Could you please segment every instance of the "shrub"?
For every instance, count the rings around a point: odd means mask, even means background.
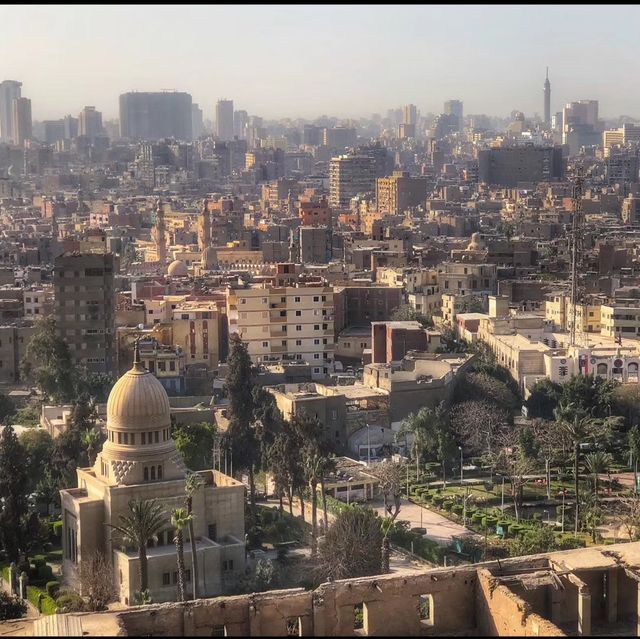
[[[442,504],[442,508],[447,511],[451,511],[454,505],[454,502],[451,500],[445,500]]]
[[[59,541],[61,540],[63,522],[61,521],[54,521],[52,527],[53,537]]]
[[[32,561],[33,565],[37,568],[46,564],[46,560],[44,555],[38,554],[40,555],[34,555],[32,559]]]
[[[484,517],[483,513],[480,511],[476,511],[471,515],[471,519],[473,523],[481,523]]]
[[[39,589],[34,586],[27,586],[27,598],[37,610],[43,614],[53,614],[56,612],[57,608],[56,602],[49,596]]]
[[[48,595],[54,599],[57,597],[60,587],[60,581],[53,580],[46,583],[46,591]]]
[[[509,525],[508,530],[509,534],[513,536],[517,536],[522,530],[523,528],[524,527],[519,524],[515,523]]]
[[[17,619],[23,617],[27,611],[27,604],[17,596],[11,596],[0,590],[0,621],[4,621],[12,619]]]
[[[85,610],[85,604],[82,598],[77,593],[70,591],[66,591],[58,596],[56,603],[58,608],[58,612],[62,613],[77,612],[81,612]]]
[[[461,515],[463,514],[463,506],[460,504],[453,504],[450,509],[454,514]]]
[[[432,501],[435,506],[440,507],[441,507],[445,499],[444,496],[440,495],[441,494],[437,494],[433,496]]]

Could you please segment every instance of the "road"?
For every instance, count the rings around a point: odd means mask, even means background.
[[[422,527],[426,529],[426,537],[431,539],[442,545],[448,545],[451,541],[453,537],[464,534],[477,536],[479,539],[480,536],[461,525],[454,522],[433,511],[402,498],[401,506],[397,519],[410,521],[410,528],[417,527]],[[382,515],[384,515],[384,507],[381,500],[376,500],[369,503]]]

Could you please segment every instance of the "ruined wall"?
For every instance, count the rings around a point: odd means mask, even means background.
[[[530,606],[507,587],[499,584],[487,569],[479,569],[477,573],[478,585],[476,592],[476,610],[478,631],[483,635],[492,636],[566,636],[563,632],[555,625],[532,611]]]

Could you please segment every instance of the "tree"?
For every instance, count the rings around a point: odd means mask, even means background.
[[[187,478],[185,485],[185,491],[186,495],[185,504],[186,512],[189,517],[188,522],[188,526],[191,550],[192,580],[193,585],[192,587],[194,600],[198,598],[198,568],[196,548],[196,543],[193,522],[193,495],[203,486],[204,482],[198,473],[191,473]]]
[[[17,596],[10,595],[3,591],[0,591],[0,621],[4,621],[21,618],[27,614],[27,606],[26,601],[21,599]]]
[[[602,451],[596,451],[587,454],[585,457],[585,468],[592,476],[594,484],[594,496],[597,501],[598,498],[598,475],[607,471],[612,461],[611,455]]]
[[[632,497],[625,497],[618,499],[614,505],[614,512],[619,523],[629,538],[630,543],[631,542],[640,540],[640,499],[636,494]]]
[[[423,328],[432,328],[434,324],[432,317],[420,313],[408,304],[400,304],[393,312],[390,317],[390,321],[416,321],[420,323]]]
[[[175,542],[177,554],[178,580],[178,587],[179,601],[185,601],[185,576],[184,553],[184,530],[192,519],[192,515],[189,515],[185,508],[177,508],[172,511],[171,516],[171,523],[175,530],[174,542]]]
[[[555,412],[556,419],[561,429],[570,442],[573,449],[574,463],[574,485],[576,501],[575,516],[575,535],[578,531],[580,502],[579,487],[579,467],[581,451],[580,444],[588,440],[597,441],[609,436],[612,429],[616,427],[620,421],[618,417],[602,419],[594,418],[588,409],[584,408],[584,404],[592,402],[591,398],[586,399],[579,396],[584,388],[581,384],[573,383],[578,390],[573,394],[582,402],[581,406],[575,403],[561,404]]]
[[[231,416],[229,426],[224,438],[225,448],[230,449],[236,463],[236,467],[246,469],[249,477],[251,516],[251,520],[255,521],[255,467],[261,458],[261,452],[255,429],[251,427],[254,413],[252,367],[246,344],[241,341],[236,335],[232,340],[231,352],[228,359],[228,372],[226,378],[226,389],[229,395],[230,411]]]
[[[625,417],[628,425],[634,426],[640,424],[640,385],[636,384],[624,384],[616,387],[613,393],[613,413]]]
[[[383,533],[381,567],[382,573],[389,573],[390,553],[389,533],[400,511],[403,479],[404,475],[404,465],[390,461],[386,461],[379,464],[372,469],[372,473],[379,479],[379,487],[383,496],[384,508],[386,516],[383,526]]]
[[[271,559],[259,559],[256,565],[252,591],[255,592],[263,592],[272,589],[276,586],[278,575],[277,567]]]
[[[60,487],[59,480],[54,476],[49,468],[47,469],[35,488],[36,497],[38,501],[46,505],[46,515],[49,516],[49,511],[51,503],[59,505],[60,499],[59,490],[60,492]]]
[[[57,403],[65,403],[71,401],[75,395],[74,380],[74,370],[70,351],[66,342],[57,334],[55,320],[51,318],[43,318],[37,322],[34,333],[26,349],[24,358],[21,363],[21,372],[23,377],[35,383],[41,391],[45,397]]]
[[[100,552],[96,552],[91,554],[88,558],[83,558],[80,564],[80,573],[81,591],[87,595],[88,599],[88,606],[90,611],[95,612],[107,609],[107,604],[114,600],[116,592],[113,581],[113,567],[111,562]]]
[[[416,479],[418,479],[420,465],[424,457],[427,452],[435,452],[435,444],[437,440],[438,433],[444,428],[444,419],[445,415],[444,404],[442,403],[435,408],[423,407],[416,413],[412,413],[403,421],[396,437],[398,439],[407,434],[412,436],[412,440],[413,455],[416,465]]]
[[[640,457],[640,427],[636,423],[628,433],[628,445],[630,453],[633,459],[634,479],[634,492],[638,494],[638,476],[637,472],[638,466],[638,460]]]
[[[33,428],[26,430],[20,434],[18,438],[26,453],[26,458],[27,492],[31,493],[35,490],[38,483],[44,472],[51,474],[50,468],[54,446],[54,441],[46,430]]]
[[[167,521],[166,514],[161,504],[155,500],[146,500],[142,501],[130,500],[128,506],[130,511],[126,514],[120,514],[119,525],[106,524],[122,535],[124,544],[133,546],[138,550],[139,564],[140,592],[144,594],[148,589],[148,577],[146,548],[148,543],[156,539],[158,534],[163,528]]]
[[[282,510],[282,496],[286,494],[288,502],[290,515],[293,515],[293,498],[295,494],[300,494],[306,485],[301,453],[302,442],[300,435],[290,422],[285,422],[282,431],[276,434],[273,442],[266,450],[267,465],[273,477],[276,492],[280,497]]]
[[[592,375],[574,375],[563,385],[560,403],[565,406],[572,404],[578,409],[596,418],[603,418],[610,415],[614,400],[614,396],[618,383],[612,380],[608,380]]]
[[[212,460],[212,453],[215,442],[216,434],[216,429],[215,424],[204,422],[193,424],[181,424],[176,426],[172,434],[176,447],[183,456],[187,468],[193,471],[210,469]]]
[[[28,485],[27,471],[27,456],[11,425],[6,425],[3,429],[0,438],[0,497],[2,501],[2,509],[0,513],[0,536],[5,551],[9,560],[17,560],[22,539],[22,520],[26,513],[28,508],[26,489]]]
[[[81,441],[85,448],[89,466],[93,466],[94,465],[98,450],[103,442],[104,438],[101,432],[95,428],[91,428],[81,433]]]
[[[510,411],[516,410],[520,405],[520,400],[509,388],[506,384],[485,372],[473,372],[465,374],[457,385],[455,390],[454,397],[456,402],[473,400],[490,402]]]
[[[15,404],[11,398],[4,394],[0,392],[0,423],[4,424],[15,414],[16,408]]]
[[[523,534],[519,535],[514,539],[509,541],[509,555],[513,557],[550,552],[557,549],[555,534],[550,526],[543,524],[531,529],[526,530]]]
[[[562,386],[552,381],[549,378],[545,377],[536,382],[531,390],[530,397],[524,402],[527,409],[529,418],[540,418],[550,420],[554,419],[554,410],[558,407],[563,391]]]
[[[319,568],[324,579],[335,580],[367,576],[381,573],[381,556],[379,551],[382,543],[382,533],[379,519],[373,509],[349,506],[342,510],[331,525],[318,549]]]
[[[495,405],[485,401],[472,400],[463,402],[453,407],[450,412],[451,425],[459,443],[469,452],[481,454],[485,452],[491,454],[497,437],[508,428],[511,420],[508,412]]]

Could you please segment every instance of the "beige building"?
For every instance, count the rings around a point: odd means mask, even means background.
[[[408,209],[425,203],[427,196],[428,180],[424,177],[413,177],[406,171],[394,171],[392,175],[388,177],[378,178],[376,182],[376,195],[377,209],[379,213],[394,215],[401,215]]]
[[[573,322],[573,305],[570,300],[570,295],[563,292],[556,292],[548,295],[545,304],[545,318],[553,323],[554,329],[562,331],[566,330],[570,330]],[[576,332],[600,333],[601,329],[601,300],[594,298],[584,303],[576,304]]]
[[[184,301],[176,304],[172,312],[171,322],[173,334],[173,343],[181,347],[185,351],[185,364],[204,364],[209,368],[217,367],[219,359],[219,318],[217,304],[213,301]]]
[[[227,312],[229,324],[229,334],[238,333],[243,341],[248,344],[249,354],[254,362],[273,362],[283,360],[296,360],[308,362],[312,368],[313,378],[321,378],[334,371],[334,313],[333,288],[326,286],[271,287],[265,285],[246,288],[229,288],[227,292]]]
[[[171,509],[184,506],[187,470],[171,436],[169,399],[160,382],[141,365],[136,356],[132,369],[117,381],[110,394],[107,405],[107,440],[93,467],[77,469],[78,487],[61,490],[63,525],[63,575],[65,583],[80,590],[78,572],[80,563],[100,551],[112,560],[114,584],[121,604],[132,605],[135,591],[140,591],[138,550],[126,545],[119,534],[107,525],[119,523],[120,515],[127,514],[129,500],[157,499],[165,508],[166,526],[155,541],[148,544],[148,587],[155,602],[176,600],[177,566],[170,516]],[[244,533],[245,488],[241,483],[215,470],[199,471],[204,484],[194,495],[193,507],[200,592],[205,598],[224,593],[244,571],[245,554]],[[191,551],[189,543],[185,543],[185,564],[190,582]]]
[[[438,284],[442,294],[451,293],[462,295],[472,294],[484,296],[495,294],[497,287],[497,268],[495,264],[485,264],[458,262],[443,262],[438,267]]]
[[[631,302],[624,304],[604,304],[601,308],[601,331],[602,335],[612,338],[624,337],[627,338],[638,338],[640,335],[640,302]]]

